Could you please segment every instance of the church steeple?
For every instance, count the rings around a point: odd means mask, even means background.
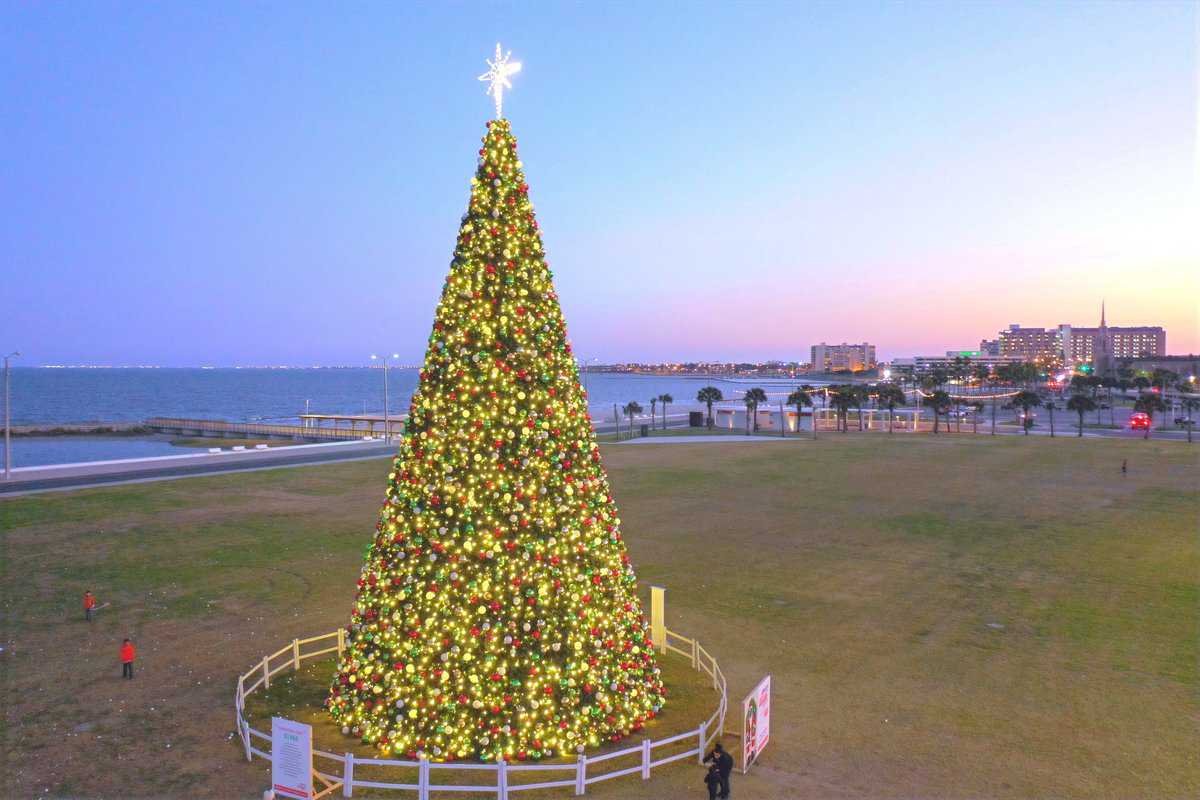
[[[1106,303],[1102,298],[1101,309],[1101,320],[1093,341],[1093,374],[1101,376],[1108,376],[1112,370],[1112,347],[1106,321]]]

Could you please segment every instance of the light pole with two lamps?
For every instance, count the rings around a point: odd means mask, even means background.
[[[600,360],[597,356],[587,360],[579,359],[578,361],[582,374],[582,382],[585,395],[589,394],[588,376],[590,371],[590,365]],[[588,399],[585,405],[590,405],[590,394]]]
[[[374,354],[371,355],[371,361],[382,361],[382,365],[384,377],[384,412],[385,434],[385,441],[390,441],[391,437],[391,432],[389,410],[388,383],[388,373],[391,359],[398,359],[399,355],[394,353],[389,356],[385,354],[382,358]]]
[[[11,423],[10,408],[11,404],[10,381],[10,359],[21,356],[19,352],[15,351],[4,356],[4,383],[5,405],[4,433],[5,455],[5,480],[10,480],[12,464],[10,435]]]

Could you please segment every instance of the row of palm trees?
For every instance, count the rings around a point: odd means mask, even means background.
[[[864,429],[862,410],[872,399],[876,407],[889,411],[888,432],[894,432],[894,411],[907,403],[907,395],[900,385],[893,383],[871,385],[846,383],[830,385],[820,390],[809,384],[803,384],[789,394],[782,405],[796,409],[798,419],[802,416],[805,408],[814,407],[816,398],[821,397],[824,408],[832,408],[835,412],[836,430],[848,433],[850,411],[856,411],[859,431]],[[743,401],[746,406],[746,433],[759,430],[757,414],[759,407],[769,402],[763,388],[755,387],[745,391]],[[697,401],[705,404],[707,409],[707,426],[711,429],[714,425],[712,409],[714,403],[724,400],[723,394],[717,387],[707,386],[698,391]],[[952,403],[950,396],[944,391],[934,393],[935,408],[938,414],[948,414]]]
[[[1051,438],[1056,435],[1054,424],[1054,411],[1061,410],[1053,396],[1044,397],[1034,391],[1024,390],[1013,396],[1012,405],[1022,409],[1024,432],[1027,436],[1032,425],[1031,409],[1041,407],[1047,411]],[[1074,412],[1078,416],[1077,436],[1082,437],[1086,414],[1099,409],[1099,404],[1089,392],[1093,385],[1089,382],[1074,380],[1071,385],[1072,394],[1066,402],[1065,409]],[[1144,437],[1148,439],[1155,415],[1165,414],[1170,409],[1161,393],[1142,393],[1134,402],[1133,410],[1147,414],[1152,424],[1145,428]],[[1180,393],[1180,405],[1188,416],[1200,409],[1200,399]],[[1192,442],[1192,424],[1185,424],[1188,443]]]
[[[1189,391],[1190,387],[1177,383],[1179,375],[1171,371],[1159,368],[1149,375],[1137,375],[1127,368],[1122,368],[1107,376],[1091,375],[1077,375],[1072,378],[1070,388],[1073,394],[1088,393],[1095,404],[1088,411],[1096,411],[1096,425],[1101,424],[1101,412],[1106,405],[1110,413],[1110,425],[1115,425],[1115,417],[1114,390],[1119,391],[1123,397],[1132,389],[1136,389],[1139,400],[1144,397],[1148,389],[1157,388],[1164,393],[1175,384],[1183,392]],[[1102,391],[1107,393],[1106,403],[1099,403],[1099,396]]]
[[[859,429],[863,429],[862,408],[873,398],[877,406],[889,410],[889,432],[893,430],[894,410],[907,402],[904,390],[898,385],[889,383],[869,387],[862,384],[839,384],[830,386],[821,391],[809,384],[800,385],[788,395],[783,405],[795,408],[799,419],[805,408],[814,407],[816,397],[821,396],[826,406],[835,409],[839,432],[848,432],[848,416],[851,409],[857,410]],[[765,392],[760,386],[746,390],[743,399],[746,409],[746,432],[759,431],[758,409],[769,401]],[[705,404],[707,410],[706,423],[708,428],[714,428],[713,404],[725,400],[721,390],[713,386],[707,386],[698,391],[697,401]]]
[[[657,422],[657,408],[661,403],[662,429],[667,430],[667,406],[675,400],[669,393],[664,393],[650,399],[651,407],[651,424],[652,428]],[[631,401],[622,407],[622,412],[628,417],[630,435],[632,438],[634,418],[643,412],[643,407],[636,401]]]
[[[1110,377],[1076,376],[1071,383],[1071,395],[1064,407],[1078,416],[1078,436],[1082,436],[1085,414],[1096,411],[1099,424],[1099,390],[1108,388],[1109,405],[1112,409],[1112,390],[1139,390],[1134,407],[1152,418],[1169,410],[1162,395],[1173,386],[1179,390],[1182,406],[1189,414],[1200,408],[1200,401],[1188,395],[1193,387],[1178,383],[1178,374],[1157,368],[1151,376],[1136,376],[1125,369]],[[877,384],[835,384],[819,389],[809,384],[802,384],[789,394],[784,405],[795,408],[799,420],[805,408],[814,407],[818,395],[823,399],[823,407],[835,410],[836,430],[848,433],[850,411],[857,412],[858,430],[864,430],[862,409],[873,399],[875,407],[888,410],[888,433],[894,432],[894,410],[907,404],[907,394],[901,384],[889,382]],[[961,432],[962,408],[971,408],[977,413],[970,415],[974,433],[978,432],[978,412],[984,411],[983,403],[948,393],[943,387],[951,379],[966,373],[966,358],[962,369],[933,369],[920,384],[929,391],[924,402],[934,416],[933,433],[939,434],[944,417],[949,431],[949,413],[955,412],[956,429]],[[972,377],[994,384],[1001,383],[1030,386],[1038,381],[1041,372],[1035,363],[1001,364],[993,373],[983,365],[975,365]],[[1010,406],[1021,410],[1024,432],[1027,436],[1033,421],[1031,413],[1034,408],[1044,408],[1048,414],[1051,436],[1055,436],[1054,411],[1061,410],[1053,398],[1026,387],[1011,397]],[[759,431],[758,409],[769,401],[765,392],[760,386],[746,390],[743,399],[746,409],[746,434]],[[724,400],[721,389],[706,385],[697,392],[696,400],[707,407],[706,424],[709,429],[714,428],[713,405]],[[658,405],[662,406],[662,428],[666,429],[667,406],[675,400],[669,393],[651,398],[651,421],[655,424]],[[628,419],[632,437],[634,417],[644,410],[638,402],[632,401],[622,408]],[[996,398],[992,400],[992,434],[995,430]],[[1160,389],[1160,393],[1146,393],[1152,386]],[[1192,430],[1187,425],[1188,441],[1192,442]],[[816,434],[815,415],[812,430]]]

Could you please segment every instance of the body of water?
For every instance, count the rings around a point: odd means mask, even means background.
[[[383,371],[377,368],[247,369],[157,368],[150,369],[18,367],[12,370],[12,424],[42,427],[85,422],[137,422],[155,416],[258,422],[297,422],[300,413],[383,414]],[[697,407],[696,392],[705,385],[718,386],[729,400],[738,400],[746,387],[761,386],[773,397],[784,395],[802,381],[775,379],[738,379],[590,373],[584,376],[593,416],[610,420],[613,406],[636,400],[649,411],[651,398],[666,393],[675,397],[674,409]],[[15,466],[138,457],[186,452],[162,440],[121,437],[71,437],[20,437],[13,440]],[[390,369],[388,380],[390,414],[406,413],[419,376],[416,369]]]

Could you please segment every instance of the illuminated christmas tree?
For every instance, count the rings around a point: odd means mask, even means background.
[[[342,729],[386,753],[434,759],[535,759],[567,754],[635,733],[663,707],[665,693],[595,437],[509,122],[499,116],[488,125],[450,270],[439,304],[402,444],[388,476],[387,497],[360,578],[347,644],[326,705]]]

